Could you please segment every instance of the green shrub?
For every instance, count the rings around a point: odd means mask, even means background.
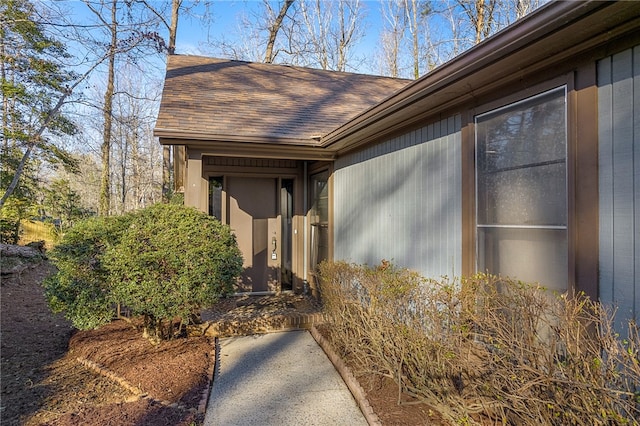
[[[505,278],[481,274],[463,279],[426,279],[408,270],[396,268],[386,262],[376,268],[337,262],[320,264],[320,290],[329,323],[330,339],[338,351],[353,362],[358,370],[392,378],[398,386],[398,403],[406,402],[408,396],[427,403],[451,423],[539,425],[587,424],[592,425],[636,424],[640,414],[640,339],[637,325],[630,323],[626,338],[620,338],[613,329],[612,313],[600,304],[580,295],[574,297],[556,296],[540,287]]]
[[[220,296],[231,293],[237,278],[242,270],[242,256],[230,228],[214,218],[192,208],[169,204],[158,204],[135,213],[128,228],[117,245],[107,252],[104,259],[110,274],[115,299],[131,310],[134,315],[142,315],[145,319],[145,331],[153,340],[172,337],[172,320],[178,318],[182,324],[188,324],[192,315],[197,314],[202,307],[211,306]]]
[[[217,220],[192,208],[177,205],[159,204],[121,217],[96,218],[82,221],[65,234],[61,243],[50,254],[59,271],[45,282],[46,295],[53,311],[63,311],[76,327],[82,329],[94,328],[113,319],[115,306],[125,306],[133,315],[144,317],[144,334],[154,342],[174,336],[173,321],[179,319],[181,327],[189,323],[194,314],[199,315],[200,308],[212,305],[221,296],[232,292],[234,284],[242,269],[242,256],[230,228]]]
[[[20,237],[20,221],[10,219],[0,218],[0,242],[5,244],[14,245],[18,244]]]
[[[115,246],[127,229],[132,218],[131,214],[118,217],[96,217],[79,222],[65,233],[61,241],[48,255],[58,270],[56,274],[47,278],[44,283],[45,292],[49,305],[54,312],[65,312],[65,316],[79,329],[88,329],[95,328],[112,320],[117,301],[113,294],[108,270],[103,261],[104,253]]]

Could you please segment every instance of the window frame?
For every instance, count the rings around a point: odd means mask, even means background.
[[[574,207],[572,200],[573,194],[571,186],[574,178],[571,173],[573,165],[572,157],[574,153],[571,127],[573,122],[572,113],[574,107],[571,97],[573,86],[566,78],[545,86],[515,94],[485,105],[483,109],[474,110],[470,111],[469,117],[470,131],[466,132],[473,150],[472,188],[474,196],[472,212],[473,234],[473,266],[475,271],[480,271],[481,249],[480,229],[490,229],[539,230],[543,232],[559,230],[564,230],[566,241],[565,285],[567,290],[571,290],[574,286],[571,271],[573,263],[573,257],[574,245],[572,241],[572,227]],[[562,97],[564,101],[564,148],[564,193],[565,197],[564,210],[565,225],[552,225],[498,224],[480,223],[479,200],[480,195],[479,174],[480,154],[478,134],[480,120],[488,115],[498,116],[502,111],[511,110],[518,111],[518,106],[533,102],[537,99],[553,96],[554,92],[562,92]],[[531,165],[527,164],[513,169],[526,168]],[[485,218],[488,213],[484,212]]]

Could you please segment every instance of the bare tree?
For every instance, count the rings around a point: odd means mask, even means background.
[[[100,11],[94,7],[90,2],[86,3],[89,8],[109,31],[110,37],[110,42],[107,55],[108,59],[107,84],[104,96],[103,113],[104,124],[103,131],[103,141],[101,147],[101,154],[102,168],[100,194],[99,213],[103,215],[108,215],[110,211],[110,197],[111,199],[110,178],[111,138],[112,122],[112,110],[114,89],[115,71],[115,60],[117,49],[118,35],[117,8],[117,0],[112,0],[110,7],[110,19],[105,19]]]
[[[364,29],[362,25],[364,21],[364,10],[360,0],[348,0],[328,1],[316,0],[314,1],[301,1],[301,10],[306,28],[307,43],[311,49],[311,56],[315,59],[312,64],[326,70],[345,71],[351,58],[352,49],[364,35]]]
[[[338,32],[335,37],[337,41],[337,64],[336,69],[340,71],[345,71],[349,54],[349,51],[353,44],[352,41],[356,41],[362,34],[359,20],[360,6],[360,0],[353,1],[340,1],[338,10],[339,22]]]
[[[301,21],[298,17],[299,9],[295,0],[279,0],[274,8],[273,1],[263,0],[256,12],[242,14],[239,18],[236,40],[229,41],[224,37],[220,40],[210,41],[209,46],[223,56],[238,60],[271,63],[281,63],[295,65],[306,64],[305,57],[308,50],[304,44],[306,40],[301,35]]]
[[[116,0],[83,0],[95,19],[97,26],[89,35],[95,38],[91,41],[95,46],[106,46],[107,68],[106,84],[102,106],[103,124],[101,152],[102,169],[101,180],[99,213],[103,215],[109,215],[111,207],[111,156],[113,121],[113,107],[116,79],[115,71],[118,58],[123,55],[130,54],[138,61],[148,53],[155,53],[166,50],[166,44],[156,30],[158,23],[157,16],[146,16],[142,14],[134,14],[134,8],[138,3],[129,2],[123,3]],[[107,40],[102,39],[101,32],[107,34]]]
[[[423,24],[423,20],[422,18],[428,14],[430,10],[428,3],[422,4],[417,0],[404,0],[409,32],[411,35],[411,39],[413,66],[413,78],[416,79],[420,77],[420,35]]]
[[[160,22],[168,31],[168,38],[167,51],[169,55],[175,54],[176,43],[179,15],[183,0],[171,0],[171,16],[170,21],[167,21],[162,12],[157,9],[146,0],[140,0],[148,9],[152,13],[158,18]],[[171,146],[165,145],[163,148],[163,179],[162,192],[164,201],[168,201],[170,190],[172,171],[172,163]],[[173,147],[174,150],[181,148],[179,147]]]
[[[453,58],[479,42],[498,28],[496,18],[495,20],[497,0],[443,0],[439,2],[422,3],[422,14],[425,19],[425,50],[423,54],[426,58],[428,69],[441,64]]]
[[[294,0],[285,0],[281,5],[278,15],[274,17],[273,22],[269,27],[268,32],[268,39],[264,59],[264,63],[272,63],[278,51],[274,52],[274,48],[277,35],[281,28],[287,12],[294,2]],[[273,11],[268,2],[264,2],[270,17],[273,16]]]
[[[492,34],[495,24],[494,13],[498,0],[458,0],[459,6],[463,9],[469,20],[474,31],[474,43],[478,44],[485,38]]]
[[[501,27],[508,25],[524,17],[536,9],[542,4],[546,3],[549,0],[502,0],[498,9],[502,17],[499,21]]]
[[[406,0],[401,0],[389,1],[381,0],[381,9],[383,20],[383,26],[381,32],[381,45],[384,73],[392,77],[398,77],[399,73],[402,41],[407,27],[407,22],[405,10]]]
[[[120,212],[138,209],[147,205],[149,201],[156,201],[157,197],[149,194],[149,189],[158,186],[153,178],[160,167],[159,149],[151,131],[155,118],[154,100],[159,99],[158,84],[145,79],[131,63],[124,63],[118,68],[117,73],[120,77],[117,85],[117,95],[114,99],[113,163],[111,171],[113,178],[114,193],[118,195],[113,204],[114,210]],[[149,152],[158,156],[147,156]]]

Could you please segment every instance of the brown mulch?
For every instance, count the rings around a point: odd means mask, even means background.
[[[116,321],[97,330],[75,332],[70,323],[61,316],[52,314],[47,306],[40,283],[53,269],[46,261],[19,274],[2,276],[0,300],[1,334],[1,424],[6,425],[189,425],[199,420],[197,409],[208,381],[209,367],[214,363],[212,338],[204,336],[171,341],[155,346],[141,336],[141,332],[125,321]]]
[[[234,326],[239,334],[268,331],[274,328],[278,320],[289,315],[318,313],[319,307],[307,297],[289,294],[276,297],[247,296],[222,300],[214,309],[203,312],[203,319],[214,322],[203,335],[170,341],[154,346],[128,322],[116,321],[97,330],[77,331],[60,315],[52,314],[46,304],[40,282],[54,270],[46,261],[17,275],[3,276],[0,287],[1,375],[0,424],[5,425],[118,425],[182,425],[201,424],[203,415],[200,411],[214,357],[212,335],[230,333]],[[372,406],[384,424],[395,425],[437,424],[428,408],[422,404],[397,406],[397,390],[394,383],[365,375],[357,376]]]

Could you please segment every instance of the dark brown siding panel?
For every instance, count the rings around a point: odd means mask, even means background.
[[[462,115],[462,122],[461,137],[462,141],[461,154],[461,169],[462,176],[461,180],[462,186],[461,212],[462,224],[461,232],[462,238],[462,274],[466,276],[472,275],[476,270],[476,251],[475,192],[475,143],[473,121],[473,116],[470,111]]]
[[[570,231],[573,235],[572,239],[574,250],[571,257],[575,260],[575,290],[584,292],[592,298],[597,298],[598,293],[598,142],[596,68],[594,63],[589,66],[579,69],[576,75],[575,88],[572,105],[573,110],[569,116],[576,120],[571,126],[575,136],[570,142],[575,148],[575,161],[573,169],[574,177],[570,182],[574,192],[573,227]]]

